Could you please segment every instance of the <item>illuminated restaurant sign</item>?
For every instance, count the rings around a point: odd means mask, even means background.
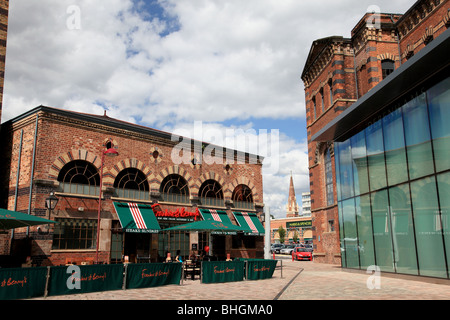
[[[201,215],[198,209],[196,207],[194,212],[188,211],[184,208],[179,208],[175,210],[170,211],[167,209],[163,211],[161,208],[160,204],[156,203],[151,206],[156,218],[159,220],[166,220],[189,221],[198,221]]]

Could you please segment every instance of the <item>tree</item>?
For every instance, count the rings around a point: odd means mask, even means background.
[[[299,236],[297,230],[294,230],[293,241],[295,243],[297,243],[299,239]]]
[[[286,230],[281,226],[280,226],[277,232],[278,232],[280,241],[280,243],[284,243],[285,242]]]

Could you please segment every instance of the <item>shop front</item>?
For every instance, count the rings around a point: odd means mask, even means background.
[[[185,260],[193,256],[200,259],[217,260],[225,260],[228,255],[235,258],[255,258],[262,255],[261,242],[263,245],[264,228],[255,213],[232,212],[237,224],[233,223],[225,210],[177,208],[163,206],[158,203],[152,205],[132,203],[114,202],[114,207],[119,219],[113,226],[111,234],[111,263],[117,263],[128,262],[132,263],[149,262],[164,262],[169,258],[173,261],[177,255]],[[258,249],[261,249],[261,254],[257,254]]]

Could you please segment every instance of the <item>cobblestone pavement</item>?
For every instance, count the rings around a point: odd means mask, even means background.
[[[310,299],[343,300],[416,300],[420,299],[433,300],[450,300],[450,281],[446,280],[439,283],[432,283],[433,279],[426,280],[408,279],[402,277],[390,275],[381,275],[379,283],[371,281],[373,276],[364,272],[351,272],[334,265],[320,264],[308,261],[301,262],[297,261],[283,260],[283,269],[276,268],[273,278],[264,280],[235,282],[211,284],[203,284],[198,280],[185,280],[182,285],[173,285],[151,288],[111,291],[38,298],[32,300],[306,300]],[[372,290],[368,288],[368,279],[371,285],[379,285]]]

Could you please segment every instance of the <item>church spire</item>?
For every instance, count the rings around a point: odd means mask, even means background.
[[[289,195],[287,207],[287,217],[295,217],[299,215],[299,208],[296,199],[294,186],[292,172],[291,170],[290,184],[289,191]]]

